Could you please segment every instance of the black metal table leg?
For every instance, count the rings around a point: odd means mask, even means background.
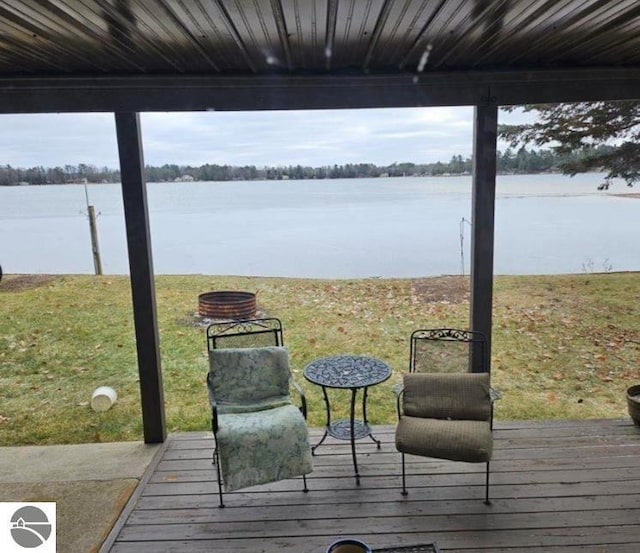
[[[322,387],[323,395],[326,408],[326,421],[325,430],[323,435],[319,442],[311,448],[312,455],[315,455],[315,451],[324,441],[328,435],[331,424],[331,411],[329,399],[327,392],[325,387]]]
[[[357,459],[356,455],[355,434],[355,407],[357,392],[357,388],[353,388],[352,393],[350,409],[350,426],[351,436],[350,434],[352,455],[355,472],[356,482],[357,485],[360,485],[360,478],[358,470]]]
[[[363,404],[362,408],[363,414],[363,420],[365,427],[369,428],[366,408],[367,400],[368,387],[365,386],[363,394]],[[371,432],[369,432],[369,436],[372,440],[377,445],[377,449],[381,449],[381,442],[375,438]]]

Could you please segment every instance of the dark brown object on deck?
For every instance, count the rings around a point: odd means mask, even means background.
[[[633,421],[635,425],[640,427],[640,385],[634,385],[629,387],[626,394],[628,410],[629,414]]]
[[[218,319],[222,319],[241,320],[254,318],[256,313],[256,296],[254,293],[239,291],[215,291],[206,293],[200,294],[198,298],[198,307],[200,316]]]

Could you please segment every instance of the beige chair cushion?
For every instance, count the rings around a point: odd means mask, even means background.
[[[403,413],[408,416],[435,419],[489,421],[491,417],[490,376],[486,373],[462,373],[458,374],[410,373],[404,376]]]
[[[427,418],[419,418],[405,415],[400,418],[396,431],[396,449],[403,453],[421,456],[467,462],[486,462],[491,459],[493,442],[491,430],[489,422],[474,420],[442,420]]]

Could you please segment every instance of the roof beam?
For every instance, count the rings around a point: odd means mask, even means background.
[[[500,105],[532,103],[640,99],[640,67],[621,69],[586,69],[543,71],[426,73],[422,74],[284,76],[280,75],[231,77],[223,76],[197,76],[41,77],[0,78],[0,113],[196,111],[212,110],[226,111],[452,106],[459,105],[477,105],[488,101]]]

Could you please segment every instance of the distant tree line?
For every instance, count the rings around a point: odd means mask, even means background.
[[[433,176],[470,174],[472,170],[472,160],[455,154],[450,161],[423,164],[409,163],[396,163],[384,166],[365,163],[312,167],[298,165],[292,166],[265,167],[206,164],[198,167],[167,164],[160,167],[146,166],[146,177],[148,182],[259,180],[362,178],[409,176]],[[0,166],[0,185],[13,185],[24,184],[35,185],[48,184],[120,182],[120,171],[104,167],[100,168],[86,164],[80,164],[54,168],[34,167],[26,169],[14,168],[9,165]],[[528,150],[524,146],[516,151],[509,149],[497,153],[497,171],[503,174],[525,174],[549,172],[559,172],[560,165],[586,154],[567,154],[559,155],[550,150]],[[609,146],[598,146],[603,153]]]
[[[0,166],[0,185],[35,184],[63,184],[84,182],[84,178],[88,182],[96,183],[107,182],[119,182],[119,171],[115,171],[109,168],[105,167],[99,169],[92,165],[82,164],[76,165],[65,165],[64,167],[46,168],[41,166],[28,168],[14,168],[8,164],[4,166]]]

